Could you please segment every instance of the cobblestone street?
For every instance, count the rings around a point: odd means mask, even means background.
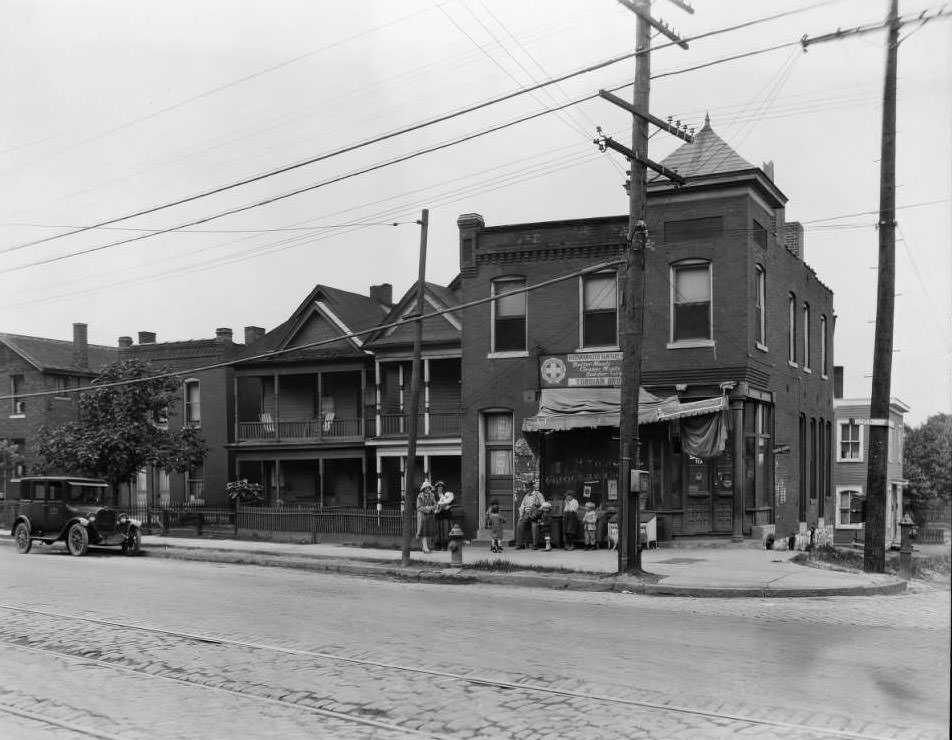
[[[23,558],[3,549],[0,608],[0,735],[21,737],[230,738],[376,737],[662,738],[783,737],[948,738],[950,592],[921,586],[896,596],[813,599],[691,599],[468,586],[406,584],[257,567],[94,556],[76,560],[51,549]]]

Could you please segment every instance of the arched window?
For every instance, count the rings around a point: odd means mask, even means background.
[[[810,370],[811,364],[810,337],[810,304],[805,302],[803,306],[803,366],[804,370]]]
[[[758,264],[755,268],[756,271],[755,276],[756,280],[755,297],[756,345],[762,349],[766,349],[766,283],[765,268]]]
[[[796,298],[795,294],[790,292],[788,302],[788,362],[795,365],[797,360]]]

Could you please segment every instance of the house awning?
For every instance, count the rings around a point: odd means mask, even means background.
[[[540,397],[538,414],[523,419],[522,429],[529,432],[560,431],[583,428],[608,427],[618,427],[620,414],[620,388],[570,388],[566,389],[542,389]],[[663,399],[642,389],[639,393],[638,425],[715,413],[727,408],[726,397],[720,397],[682,403],[674,396]]]

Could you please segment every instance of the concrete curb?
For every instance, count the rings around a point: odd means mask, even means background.
[[[530,570],[490,571],[429,564],[418,564],[403,568],[386,561],[358,560],[340,557],[310,556],[175,545],[150,545],[142,551],[142,556],[178,560],[252,565],[298,569],[317,572],[411,582],[453,585],[487,584],[516,587],[595,592],[609,592],[699,598],[803,598],[812,597],[893,595],[907,590],[908,582],[893,578],[876,585],[809,588],[718,587],[682,586],[666,583],[656,577],[643,578],[617,574],[542,572]],[[0,543],[14,544],[10,537],[0,537]]]
[[[259,565],[267,567],[285,567],[337,574],[381,578],[412,582],[466,585],[477,583],[518,587],[597,592],[615,592],[659,596],[671,596],[701,598],[797,598],[832,596],[857,596],[890,595],[906,591],[907,582],[897,579],[877,585],[813,588],[779,588],[743,587],[739,588],[666,585],[661,581],[639,579],[633,576],[620,576],[616,574],[546,573],[528,570],[504,572],[469,570],[464,568],[424,566],[396,567],[387,563],[330,558],[304,557],[200,548],[174,547],[159,549],[153,546],[146,551],[147,555],[172,559]]]

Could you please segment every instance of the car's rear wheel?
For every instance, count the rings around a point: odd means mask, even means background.
[[[87,553],[89,540],[88,533],[85,527],[79,523],[75,523],[68,529],[66,542],[69,553],[74,556],[82,556]]]
[[[123,553],[128,556],[135,556],[139,554],[141,550],[141,535],[138,527],[132,527],[129,531],[126,541],[123,543],[122,548]]]
[[[32,540],[30,534],[30,528],[25,522],[21,522],[15,527],[14,537],[16,544],[18,553],[23,554],[29,553],[32,547]]]

